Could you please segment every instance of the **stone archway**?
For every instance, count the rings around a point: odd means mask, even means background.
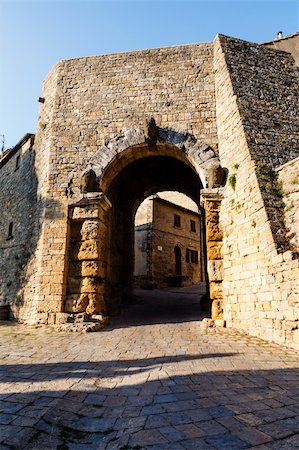
[[[207,248],[216,248],[208,242],[216,238],[209,230],[214,228],[210,226],[210,220],[215,220],[216,216],[208,212],[213,209],[207,195],[219,192],[217,175],[211,183],[211,167],[216,167],[219,173],[219,160],[214,150],[206,144],[197,141],[193,135],[168,129],[159,129],[152,120],[144,129],[130,130],[112,140],[96,153],[89,163],[89,170],[95,171],[98,181],[98,193],[83,193],[80,199],[70,207],[70,216],[71,240],[69,258],[69,267],[76,266],[77,274],[75,284],[69,268],[66,307],[67,312],[85,311],[93,315],[107,309],[109,313],[117,313],[123,303],[130,297],[133,272],[133,218],[140,203],[148,196],[162,190],[179,190],[189,196],[199,205],[202,191],[207,209]],[[207,268],[212,275],[213,283],[210,289],[211,297],[217,308],[212,306],[213,318],[220,318],[222,310],[221,284],[222,276],[219,263],[210,263]],[[221,245],[220,234],[217,241]],[[217,258],[222,254],[220,248]],[[213,288],[216,282],[218,289]],[[72,291],[72,283],[76,285]]]

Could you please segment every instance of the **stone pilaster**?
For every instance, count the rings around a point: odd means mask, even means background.
[[[219,222],[219,218],[222,196],[222,188],[214,188],[212,189],[205,189],[201,192],[202,198],[202,204],[205,209],[206,227],[207,262],[207,268],[209,283],[209,288],[211,303],[211,311],[212,319],[223,319],[223,293],[222,289],[223,273],[222,248],[222,230]]]
[[[105,297],[105,289],[107,261],[107,212],[112,205],[103,193],[88,193],[83,195],[76,203],[71,205],[69,213],[70,223],[69,265],[68,270],[67,293],[65,305],[65,312],[74,313],[80,313],[85,312],[89,315],[104,313],[106,310]]]

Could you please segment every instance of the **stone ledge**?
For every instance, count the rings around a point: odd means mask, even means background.
[[[74,332],[84,333],[89,332],[95,332],[99,331],[103,328],[105,324],[101,322],[87,322],[79,323],[75,322],[73,323],[67,323],[55,325],[53,327],[55,331]]]
[[[221,319],[217,319],[205,318],[200,323],[200,327],[203,328],[226,328],[226,321]]]

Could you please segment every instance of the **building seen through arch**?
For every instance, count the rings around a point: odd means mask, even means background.
[[[137,212],[135,222],[135,261],[134,276],[136,285],[145,288],[163,288],[173,286],[191,286],[205,281],[204,247],[203,238],[203,227],[202,216],[195,204],[185,196],[180,196],[181,204],[179,205],[166,200],[162,193],[146,200]],[[184,206],[188,202],[194,210],[190,210]],[[172,193],[167,193],[170,198]]]

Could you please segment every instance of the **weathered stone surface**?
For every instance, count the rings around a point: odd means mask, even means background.
[[[285,196],[282,187],[277,184],[274,168],[279,169],[280,165],[289,161],[296,157],[298,136],[293,114],[299,105],[292,95],[298,96],[298,90],[291,89],[298,81],[298,75],[291,59],[282,52],[273,54],[258,46],[220,37],[215,46],[215,74],[217,105],[217,122],[219,142],[220,163],[230,171],[221,208],[220,220],[223,226],[223,258],[224,276],[223,280],[224,318],[229,326],[235,326],[257,336],[294,346],[294,330],[283,331],[284,317],[298,315],[298,305],[292,302],[289,287],[296,297],[298,293],[298,284],[288,285],[287,278],[295,276],[298,260],[295,254],[292,264],[287,262],[287,252],[283,252],[282,247],[289,246],[290,240],[286,236],[281,220],[284,213]],[[273,115],[277,98],[276,91],[286,109],[280,109],[277,116],[277,128],[273,133]],[[281,169],[280,181],[285,180],[288,171],[286,167]],[[286,110],[293,116],[288,124],[284,119]],[[262,102],[253,94],[257,91],[264,93]],[[244,68],[243,64],[246,53],[250,61]],[[287,89],[282,88],[287,77],[289,84]],[[276,200],[270,193],[275,189]],[[293,147],[291,156],[287,146]],[[253,95],[251,99],[247,98],[250,91]],[[268,78],[270,72],[276,76]],[[288,94],[285,102],[281,99]]]
[[[208,240],[221,241],[222,239],[222,232],[221,228],[219,224],[215,222],[208,222],[207,225],[206,229],[207,237]]]
[[[90,277],[84,277],[82,280],[81,288],[81,292],[84,293],[84,292],[91,293],[102,293],[104,290],[104,285],[101,279]]]
[[[98,190],[96,176],[95,172],[91,169],[87,170],[82,176],[81,181],[81,191],[84,192],[94,192]]]
[[[82,293],[79,297],[73,310],[75,312],[82,312],[86,311],[86,309],[89,303],[89,295],[86,293]]]
[[[97,315],[102,312],[106,310],[106,306],[104,300],[103,295],[102,295],[98,293],[96,294],[88,294],[89,300],[89,301],[88,305],[86,309],[86,313],[92,315]]]
[[[155,145],[157,141],[158,135],[158,129],[154,118],[152,117],[150,118],[145,118],[144,123],[144,132],[145,136],[148,141],[150,145]]]
[[[96,219],[99,218],[99,211],[97,205],[90,205],[86,206],[78,206],[73,209],[72,218],[74,220],[92,219]]]
[[[219,282],[223,280],[223,261],[221,260],[209,260],[208,263],[208,273],[210,282],[216,281],[220,281]]]
[[[223,301],[217,299],[216,301],[215,298],[212,302],[212,316],[214,320],[223,320]]]
[[[222,241],[210,241],[208,242],[207,243],[207,255],[209,260],[221,260],[222,258]]]
[[[210,295],[212,299],[221,299],[223,298],[223,294],[222,283],[220,282],[211,281],[210,284]],[[213,316],[211,317],[215,319],[215,317]]]
[[[68,323],[70,319],[70,318],[69,314],[65,313],[56,313],[56,318],[55,323],[57,324],[61,324]]]
[[[96,221],[91,221],[85,220],[83,223],[81,230],[81,234],[82,240],[88,240],[97,239],[99,235],[100,224]]]
[[[215,161],[208,164],[206,168],[207,187],[210,188],[221,187],[225,185],[226,177],[226,172],[221,166],[219,161]]]
[[[99,275],[99,262],[96,260],[83,260],[82,263],[81,275],[84,277],[95,277]]]
[[[223,328],[227,325],[226,324],[225,320],[221,319],[215,319],[214,321],[215,327],[219,327]],[[218,308],[217,309],[219,312]],[[219,316],[221,315],[220,313]]]
[[[89,239],[91,240],[86,240],[77,245],[77,249],[75,249],[74,256],[74,258],[82,261],[87,260],[97,260],[99,257],[99,250],[97,241],[95,240]]]

